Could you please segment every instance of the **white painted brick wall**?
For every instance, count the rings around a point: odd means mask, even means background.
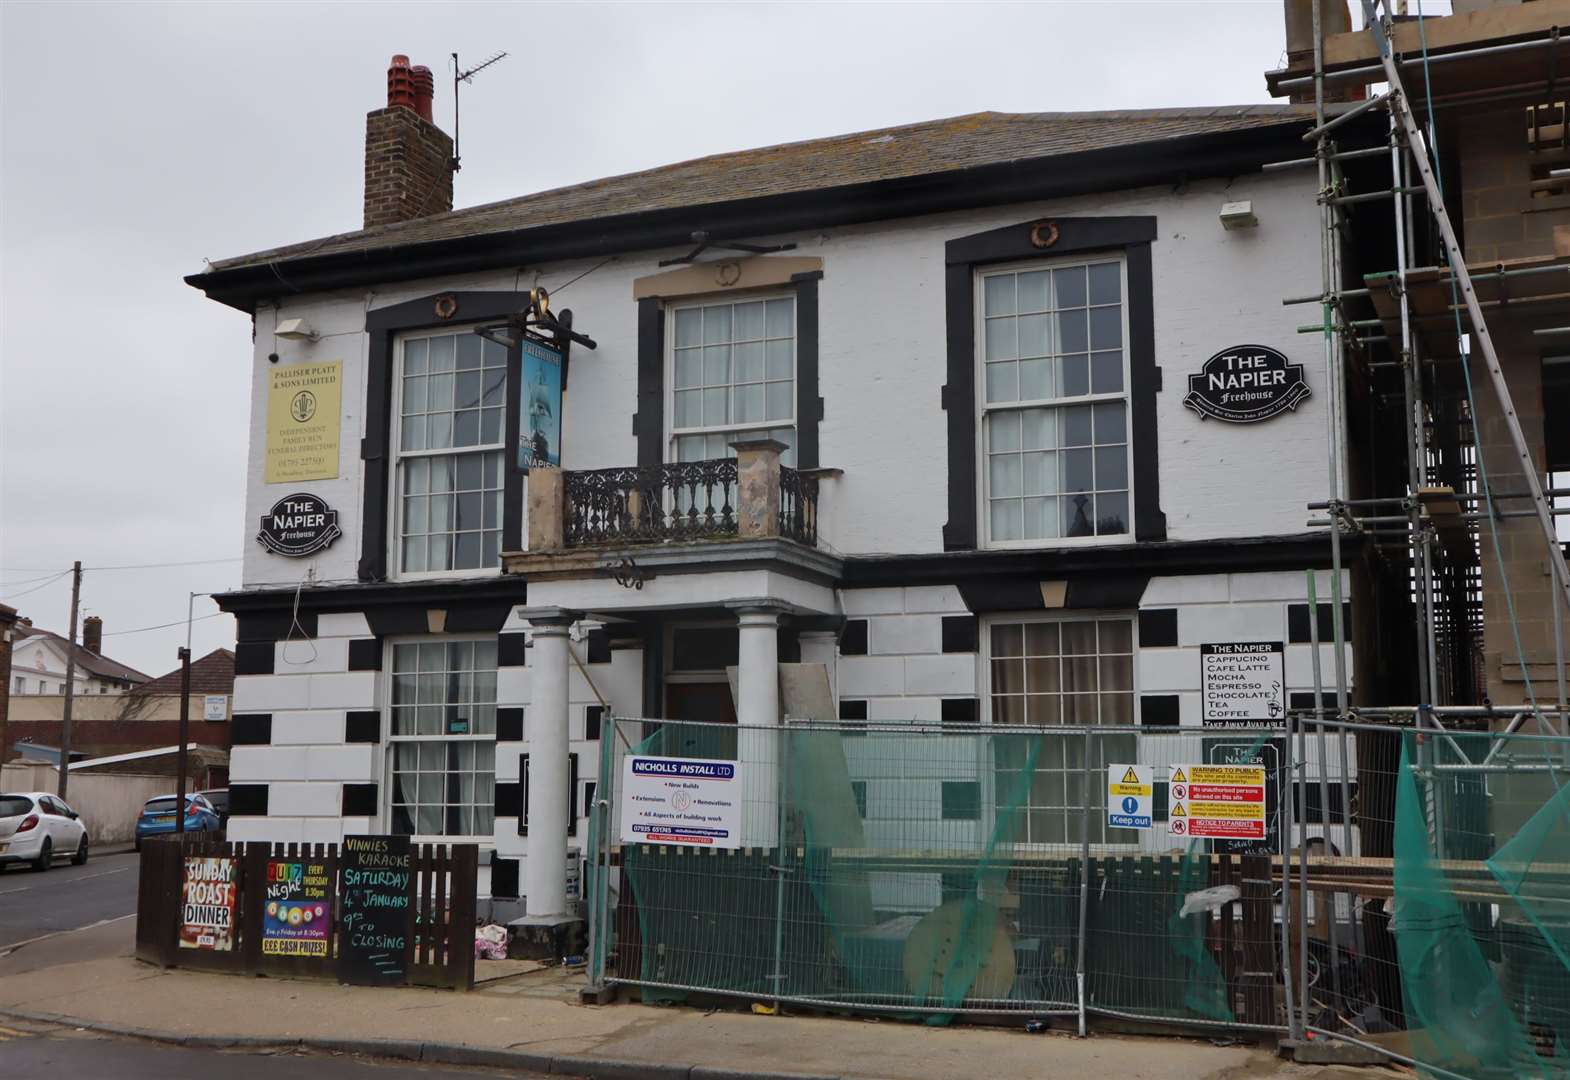
[[[944,614],[953,614],[964,613],[968,610],[956,586],[949,585],[938,586],[913,586],[904,588],[905,600],[904,610],[908,613],[917,613],[930,612]]]
[[[276,746],[343,744],[345,737],[345,713],[340,710],[296,711],[272,713],[272,725],[271,742]]]
[[[1229,575],[1223,574],[1152,577],[1148,583],[1140,603],[1141,608],[1169,607],[1182,604],[1205,603],[1226,603],[1229,599]]]
[[[911,695],[965,696],[976,693],[976,658],[974,654],[942,654],[934,656],[914,656],[905,658],[905,693]]]
[[[256,746],[234,746],[230,753],[230,783],[245,783],[300,779],[306,776],[306,749],[302,747]]]
[[[333,780],[355,782],[368,782],[379,781],[380,758],[374,753],[376,748],[368,744],[314,747],[307,750],[307,765],[306,780]]]
[[[904,693],[905,687],[904,661],[900,658],[870,657],[841,657],[838,664],[838,676],[839,690],[842,697],[855,699],[865,697],[898,696]]]
[[[309,700],[311,708],[332,708],[350,710],[372,709],[377,707],[377,685],[382,673],[373,671],[309,675]]]
[[[271,785],[269,797],[269,808],[286,809],[292,814],[301,817],[325,817],[340,818],[342,807],[342,784],[334,782],[276,782]],[[303,771],[293,774],[303,776]]]
[[[1178,641],[1180,646],[1235,641],[1285,641],[1287,637],[1286,605],[1280,603],[1266,604],[1234,604],[1190,605],[1178,607]]]
[[[282,710],[301,710],[309,707],[308,676],[268,675],[244,675],[235,678],[233,712],[276,712]]]
[[[876,617],[868,619],[868,652],[872,655],[934,654],[941,652],[941,615],[904,615],[892,617]]]
[[[904,606],[903,590],[898,588],[843,589],[840,594],[845,614],[849,617],[856,617],[877,614],[903,614]]]
[[[357,611],[346,613],[323,613],[318,615],[317,630],[319,638],[348,637],[372,637],[372,631],[365,616]]]
[[[324,672],[347,672],[349,643],[347,638],[329,638],[307,639],[296,638],[275,643],[275,674],[308,674]]]

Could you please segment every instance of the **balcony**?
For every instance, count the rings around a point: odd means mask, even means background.
[[[632,546],[739,540],[787,540],[814,548],[818,538],[818,474],[781,465],[782,444],[771,440],[735,443],[738,457],[581,471],[538,470],[530,476],[528,552],[600,552]]]

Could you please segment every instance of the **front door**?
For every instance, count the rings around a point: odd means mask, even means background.
[[[691,721],[723,726],[702,726],[698,723],[664,726],[664,753],[668,755],[735,761],[737,745],[735,729],[736,714],[728,682],[683,682],[666,683],[666,715],[668,719]]]

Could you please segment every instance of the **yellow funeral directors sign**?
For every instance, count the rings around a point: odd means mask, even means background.
[[[339,477],[339,434],[341,423],[341,360],[274,367],[269,370],[265,471],[265,483],[288,483]]]

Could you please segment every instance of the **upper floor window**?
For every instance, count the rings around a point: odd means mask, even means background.
[[[670,380],[671,396],[670,461],[687,461],[734,457],[731,442],[772,437],[790,447],[781,457],[787,466],[795,463],[796,300],[791,295],[742,301],[679,306],[671,312]]]
[[[1123,261],[1118,257],[1068,263],[1034,264],[981,272],[977,275],[980,366],[978,396],[981,411],[982,499],[988,539],[994,545],[1033,544],[1041,541],[1121,536],[1131,533],[1127,323]]]
[[[404,337],[398,342],[394,434],[393,560],[403,575],[497,568],[501,548],[507,367],[506,349],[467,330]]]

